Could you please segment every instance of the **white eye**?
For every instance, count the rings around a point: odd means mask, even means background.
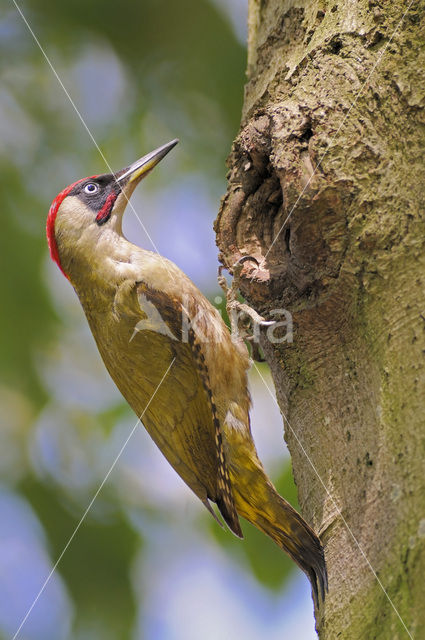
[[[88,183],[84,188],[84,190],[86,193],[91,195],[92,194],[96,193],[99,189],[98,185],[97,185],[93,183]]]

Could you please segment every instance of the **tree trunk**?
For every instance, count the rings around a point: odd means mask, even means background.
[[[425,439],[425,226],[424,204],[425,180],[425,1],[390,0],[324,1],[289,0],[249,0],[248,78],[241,128],[230,156],[229,186],[215,225],[222,263],[230,268],[241,255],[253,255],[260,263],[245,262],[241,278],[241,292],[255,309],[267,317],[273,309],[286,308],[293,314],[294,342],[273,343],[263,334],[261,343],[274,378],[304,518],[318,531],[324,543],[329,574],[329,592],[324,608],[315,615],[320,639],[425,638],[425,500],[424,477]]]

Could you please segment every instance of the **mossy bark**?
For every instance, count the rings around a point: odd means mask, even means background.
[[[425,114],[425,1],[361,0],[346,2],[294,0],[249,0],[248,78],[241,128],[230,156],[229,186],[215,225],[222,262],[230,268],[240,256],[250,254],[260,263],[245,263],[240,288],[251,305],[266,316],[274,308],[287,308],[294,316],[294,343],[272,344],[264,337],[262,345],[274,377],[279,404],[285,416],[285,434],[291,452],[303,515],[323,537],[331,585],[325,606],[316,616],[320,639],[425,638],[425,472]]]

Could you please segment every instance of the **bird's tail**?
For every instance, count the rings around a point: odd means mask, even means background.
[[[236,506],[238,513],[267,535],[272,538],[274,542],[288,554],[307,575],[311,583],[314,601],[317,607],[319,606],[319,592],[323,603],[328,588],[327,573],[323,547],[318,537],[303,519],[277,492],[265,474],[262,468],[256,466],[255,473],[245,476],[243,484],[236,482],[233,489]]]

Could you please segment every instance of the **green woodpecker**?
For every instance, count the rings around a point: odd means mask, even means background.
[[[137,247],[122,235],[122,216],[134,188],[176,144],[175,140],[150,153],[116,174],[97,175],[79,180],[66,188],[53,201],[47,218],[47,236],[51,256],[74,287],[83,308],[105,366],[120,391],[138,417],[143,416],[143,424],[170,464],[216,518],[210,502],[215,502],[228,526],[237,536],[243,537],[238,516],[242,516],[272,538],[298,565],[309,577],[316,606],[319,592],[323,601],[327,584],[327,574],[323,549],[318,537],[302,518],[277,492],[268,478],[258,457],[251,433],[249,416],[250,398],[247,386],[248,353],[245,345],[234,341],[218,312],[189,279],[176,265],[157,254]]]

